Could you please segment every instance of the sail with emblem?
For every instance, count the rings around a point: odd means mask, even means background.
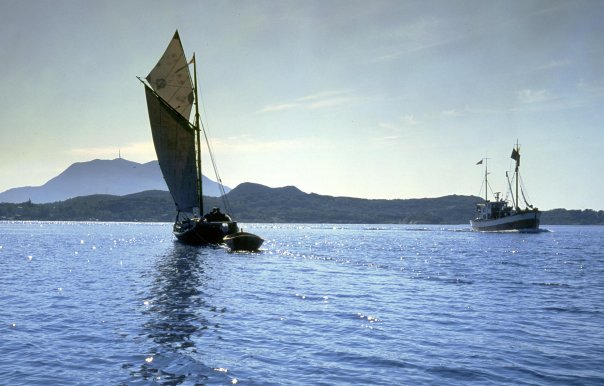
[[[178,211],[192,212],[194,207],[199,207],[199,178],[196,161],[195,134],[195,127],[189,122],[189,118],[194,100],[193,83],[178,32],[176,32],[163,55],[146,78],[145,89],[148,110],[154,144],[160,167]]]
[[[148,82],[156,93],[188,121],[194,101],[193,84],[189,68],[180,39],[178,32],[175,32],[174,36],[159,61],[146,78]]]

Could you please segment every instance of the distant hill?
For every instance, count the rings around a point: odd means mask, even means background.
[[[336,197],[305,193],[294,187],[270,188],[259,184],[245,183],[228,192],[227,197],[233,215],[239,222],[292,222],[315,223],[425,223],[444,224],[465,223],[472,212],[477,198],[465,196],[449,196],[438,198],[403,200],[372,200],[344,197]],[[94,195],[75,198],[60,202],[41,204],[26,202],[18,204],[0,204],[0,220],[66,220],[87,221],[91,220],[108,221],[173,221],[175,214],[174,205],[169,193],[155,190],[122,196],[104,195]],[[223,207],[221,200],[215,197],[205,197],[205,212],[214,206]]]
[[[345,223],[368,224],[382,223],[389,224],[469,224],[469,219],[474,215],[475,205],[483,199],[475,196],[451,195],[436,198],[404,199],[387,200],[383,199],[365,199],[346,197],[338,197],[305,193],[293,186],[274,188],[252,183],[243,183],[232,190],[227,196],[235,216],[241,222],[313,223]],[[542,212],[541,223],[545,225],[604,225],[604,211],[555,209]]]
[[[240,222],[314,223],[401,224],[469,224],[470,217],[474,214],[475,203],[482,199],[474,196],[452,195],[436,198],[389,200],[373,200],[345,197],[337,197],[305,193],[293,186],[273,188],[251,183],[244,183],[231,190],[227,195],[232,215]],[[152,190],[123,196],[107,195],[94,195],[74,198],[59,202],[40,204],[25,202],[17,204],[11,203],[0,203],[0,220],[62,220],[85,221],[154,221],[173,222],[175,217],[174,203],[167,191]],[[597,224],[604,225],[604,211],[556,209],[542,213],[542,224],[569,224],[578,225]],[[206,212],[214,206],[224,207],[219,197],[206,197],[204,203]]]
[[[0,202],[19,203],[30,200],[34,203],[47,203],[61,201],[71,198],[96,194],[106,194],[120,196],[150,190],[162,190],[167,191],[167,186],[162,175],[157,160],[142,164],[120,158],[110,160],[102,160],[96,159],[91,161],[72,164],[64,171],[41,186],[31,187],[21,187],[10,189],[0,194]],[[217,183],[204,176],[202,183],[205,195],[212,196],[220,196],[220,191]],[[231,190],[225,186],[225,191]]]
[[[307,194],[292,186],[277,188],[270,188],[259,184],[245,183],[239,185],[227,195],[236,217],[242,221],[318,223],[402,223],[447,224],[466,223],[473,213],[475,204],[480,199],[476,197],[452,195],[438,198],[408,199],[399,199],[395,200],[377,199],[372,200],[347,197],[336,197],[311,193]]]
[[[580,210],[554,209],[542,212],[541,221],[542,224],[571,225],[604,225],[604,210],[597,211],[589,209]]]

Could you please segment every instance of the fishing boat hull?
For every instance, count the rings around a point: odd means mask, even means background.
[[[219,244],[223,243],[223,238],[228,235],[237,233],[239,230],[236,222],[208,222],[197,218],[180,221],[174,224],[173,233],[179,242],[191,245],[204,245]]]
[[[224,237],[223,240],[228,246],[232,251],[257,251],[260,247],[264,240],[260,237],[254,234],[246,232],[237,232]]]
[[[529,230],[536,230],[539,228],[541,212],[535,210],[533,211],[528,211],[517,213],[504,217],[493,219],[479,219],[471,220],[470,223],[473,230],[485,232],[508,231],[517,230],[522,231]]]

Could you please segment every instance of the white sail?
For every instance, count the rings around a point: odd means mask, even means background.
[[[194,100],[193,87],[192,81],[188,65],[180,39],[177,30],[165,52],[156,65],[148,75],[146,79],[154,91],[185,118],[189,119]]]

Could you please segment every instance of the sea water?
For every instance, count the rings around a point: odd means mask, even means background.
[[[471,232],[466,226],[244,224],[245,230],[261,235],[266,241],[259,253],[230,253],[226,248],[190,247],[174,242],[169,223],[0,222],[0,385],[230,385],[355,385],[531,384],[538,385],[604,384],[604,226],[552,226],[537,234]]]

